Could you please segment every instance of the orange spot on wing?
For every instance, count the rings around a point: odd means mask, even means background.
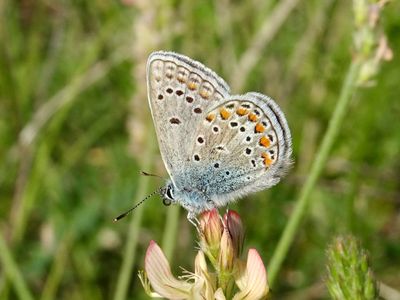
[[[269,154],[264,152],[264,153],[261,154],[262,158],[264,159],[263,162],[265,166],[269,167],[273,162],[274,161],[270,158]]]
[[[206,119],[208,122],[212,122],[215,118],[215,114],[211,113],[208,115],[207,115]]]
[[[268,147],[271,143],[269,139],[266,137],[264,136],[260,138],[259,143],[261,146]]]
[[[208,92],[206,90],[202,90],[201,92],[200,90],[200,95],[202,98],[207,99],[209,96]]]
[[[227,120],[231,115],[231,113],[225,109],[223,108],[221,108],[220,111],[221,118],[224,120]]]
[[[241,107],[237,109],[236,112],[239,116],[243,116],[247,114],[248,112],[248,110],[244,108]]]
[[[188,88],[191,90],[192,90],[196,89],[197,85],[193,82],[189,82],[188,84]]]
[[[257,116],[253,113],[249,113],[248,118],[250,121],[255,122],[257,121]]]
[[[184,83],[186,80],[184,74],[178,74],[177,80],[181,83]]]
[[[265,128],[261,123],[257,123],[255,127],[255,132],[258,133],[263,133],[265,130]]]

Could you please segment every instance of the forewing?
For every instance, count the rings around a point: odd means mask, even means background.
[[[158,140],[161,154],[172,181],[177,168],[182,168],[183,164],[190,163],[193,140],[196,133],[196,129],[206,116],[206,112],[212,107],[222,102],[224,98],[229,97],[229,87],[218,75],[200,63],[185,56],[170,52],[154,52],[148,58],[147,69],[148,97]]]
[[[217,205],[224,205],[228,202],[243,195],[261,190],[276,184],[287,170],[291,162],[290,157],[292,152],[290,132],[285,117],[276,103],[269,97],[256,93],[250,93],[240,96],[231,96],[218,105],[210,108],[197,130],[192,151],[193,155],[192,159],[193,163],[198,162],[214,170],[209,182],[208,193]]]

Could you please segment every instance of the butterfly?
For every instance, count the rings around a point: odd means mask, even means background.
[[[225,205],[248,194],[263,190],[277,184],[288,169],[291,164],[292,145],[290,132],[285,116],[273,99],[260,93],[250,92],[243,95],[231,95],[228,84],[213,71],[202,64],[186,56],[172,52],[157,51],[149,56],[147,64],[147,86],[149,103],[162,158],[170,178],[160,192],[165,204],[178,203],[188,211],[188,220],[192,219],[201,212]]]

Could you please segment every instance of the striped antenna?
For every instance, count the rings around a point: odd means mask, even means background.
[[[136,204],[131,208],[125,212],[121,214],[115,218],[114,217],[114,222],[116,222],[123,218],[129,214],[139,206],[145,202],[148,199],[157,193],[161,193],[160,192],[162,188],[159,189],[153,192],[147,196],[142,200]]]

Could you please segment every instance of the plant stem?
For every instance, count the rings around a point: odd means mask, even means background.
[[[16,263],[13,258],[4,238],[2,234],[0,234],[0,260],[3,266],[5,273],[11,282],[14,286],[16,293],[20,299],[25,300],[34,300],[20,272]]]
[[[162,247],[166,257],[167,257],[168,261],[172,262],[172,256],[176,243],[176,236],[178,227],[179,219],[180,207],[179,205],[175,205],[169,208],[168,207],[167,217],[163,238]]]
[[[300,192],[292,214],[286,226],[276,249],[272,257],[268,270],[270,286],[273,286],[274,282],[296,233],[305,214],[310,201],[310,195],[321,172],[324,166],[330,151],[346,114],[349,103],[356,88],[355,83],[359,73],[360,64],[356,61],[353,61],[350,66],[341,90],[339,99],[329,122],[328,128],[324,136],[321,144],[311,167],[311,170],[307,179]]]
[[[57,290],[62,280],[65,270],[67,264],[69,259],[69,253],[71,253],[71,246],[74,240],[74,235],[72,230],[68,230],[65,236],[61,241],[56,252],[55,257],[48,276],[44,285],[43,290],[41,297],[41,300],[48,300],[55,299],[56,297]]]
[[[127,242],[121,267],[118,276],[117,284],[114,296],[114,300],[121,300],[126,299],[126,296],[132,273],[133,273],[133,268],[135,261],[136,252],[144,206],[142,205],[137,208],[131,216],[131,220],[127,237]],[[148,134],[146,147],[147,151],[144,153],[142,168],[144,170],[151,170],[155,142],[152,134]],[[136,203],[143,199],[148,192],[150,176],[141,176],[139,180],[138,189],[135,199]]]

